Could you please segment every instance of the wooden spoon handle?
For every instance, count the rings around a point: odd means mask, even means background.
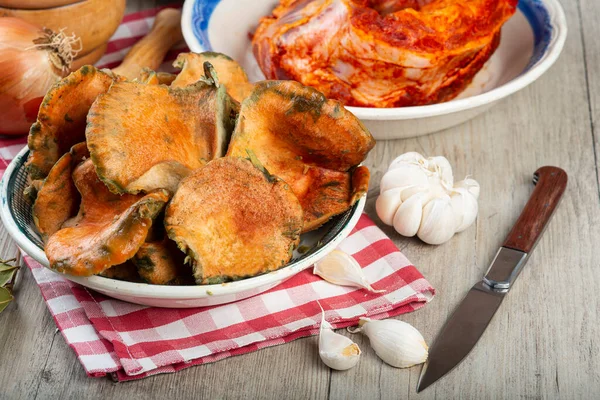
[[[183,39],[180,22],[182,13],[178,10],[167,8],[158,13],[152,28],[148,35],[135,44],[125,57],[121,65],[113,69],[116,74],[124,76],[129,79],[137,78],[141,69],[145,67],[155,70],[159,67],[169,49]]]
[[[566,172],[560,168],[549,166],[538,168],[534,175],[534,180],[536,186],[530,198],[513,228],[504,242],[503,247],[519,250],[528,254],[534,247],[544,230],[559,202],[566,188],[568,179]]]

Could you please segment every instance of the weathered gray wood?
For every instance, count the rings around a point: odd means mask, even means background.
[[[563,0],[570,31],[564,52],[555,66],[540,80],[467,124],[433,135],[408,140],[379,143],[366,162],[373,174],[367,211],[438,290],[434,301],[420,311],[400,317],[421,330],[429,344],[470,286],[479,279],[531,193],[531,175],[538,166],[553,164],[564,168],[571,177],[565,198],[520,278],[476,348],[456,370],[419,395],[415,393],[420,367],[400,370],[389,367],[377,358],[365,337],[349,334],[364,351],[358,367],[346,372],[331,372],[319,362],[315,337],[167,375],[156,376],[140,381],[116,384],[107,379],[89,379],[56,329],[28,270],[24,272],[16,300],[0,317],[0,393],[10,398],[109,398],[113,397],[170,398],[422,398],[596,398],[600,396],[600,297],[595,286],[600,280],[600,183],[597,178],[600,116],[600,41],[600,27],[596,21],[600,5],[594,0]],[[446,155],[458,176],[470,174],[481,183],[480,214],[476,224],[444,245],[435,247],[396,235],[391,227],[383,227],[373,211],[379,181],[389,162],[397,155],[407,151],[419,151],[426,155]],[[14,254],[14,247],[0,228],[0,255]],[[128,1],[128,12],[154,6],[155,1]]]
[[[598,193],[600,198],[600,164],[598,160],[600,159],[600,71],[597,69],[600,64],[600,45],[598,42],[598,34],[600,34],[600,26],[598,25],[596,17],[600,11],[600,5],[597,1],[589,0],[578,0],[579,12],[582,23],[582,29],[572,34],[579,34],[584,45],[584,50],[587,91],[589,98],[589,105],[591,116],[590,124],[593,129],[590,132],[593,137],[595,154],[596,170],[596,181],[598,189]]]
[[[317,399],[327,399],[330,370],[320,363],[316,347],[316,338],[310,338],[285,345],[269,348],[243,356],[226,359],[214,364],[190,368],[173,374],[155,376],[139,381],[123,383],[114,383],[108,379],[95,379],[87,377],[73,353],[63,341],[57,339],[51,351],[43,375],[46,379],[41,380],[38,399],[72,398],[77,399],[90,399],[97,398],[101,392],[103,398],[168,398],[195,398],[220,399],[231,398],[270,399],[285,394],[294,397]]]
[[[30,272],[27,267],[23,267],[20,271],[15,287],[14,294],[16,298],[0,316],[0,398],[23,399],[32,399],[36,396],[49,353],[55,339],[62,340],[54,322],[46,307]],[[0,258],[6,259],[14,257],[17,252],[13,242],[8,240],[6,231],[2,228],[0,234]]]

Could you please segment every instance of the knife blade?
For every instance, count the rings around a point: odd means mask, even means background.
[[[469,353],[482,335],[524,266],[557,207],[567,186],[568,177],[565,171],[557,167],[548,166],[539,168],[535,173],[533,181],[536,186],[520,216],[490,265],[483,279],[472,287],[443,327],[430,349],[428,361],[423,366],[417,387],[417,392],[424,390],[458,365]]]

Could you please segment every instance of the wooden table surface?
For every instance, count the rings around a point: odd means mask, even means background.
[[[559,61],[539,81],[496,105],[488,112],[463,125],[428,136],[406,140],[379,142],[366,161],[372,172],[367,211],[438,291],[433,301],[423,309],[400,317],[420,330],[429,344],[473,282],[479,280],[532,191],[531,174],[542,165],[557,165],[569,173],[568,190],[551,223],[510,294],[469,357],[451,373],[418,395],[415,390],[421,367],[399,370],[382,363],[362,336],[352,336],[364,351],[358,366],[347,372],[332,371],[321,363],[316,350],[316,336],[171,374],[125,383],[89,378],[56,328],[29,270],[23,270],[16,291],[16,300],[0,316],[0,398],[44,399],[131,398],[230,398],[269,399],[298,398],[332,399],[463,398],[467,399],[516,398],[600,398],[600,210],[599,170],[600,82],[600,2],[593,0],[563,0],[570,31]],[[391,159],[407,150],[429,155],[445,155],[459,178],[468,173],[481,183],[480,209],[476,224],[444,245],[432,247],[413,239],[401,238],[378,220],[373,209],[380,179]],[[16,249],[4,229],[0,229],[0,256],[16,255]],[[128,1],[128,12],[154,6],[156,1]]]

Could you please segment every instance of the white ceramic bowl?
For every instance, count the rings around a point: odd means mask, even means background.
[[[323,257],[348,236],[360,218],[367,198],[363,196],[349,211],[335,217],[320,229],[301,235],[301,245],[308,250],[301,254],[295,251],[292,261],[285,267],[263,275],[238,281],[221,284],[189,286],[171,286],[129,282],[106,278],[100,276],[80,277],[61,275],[65,278],[97,291],[108,296],[138,304],[158,307],[183,308],[206,306],[227,303],[243,299],[263,292],[272,288],[310,266]],[[25,165],[29,149],[25,147],[13,160],[6,170],[0,182],[0,216],[5,227],[18,246],[34,259],[47,267],[49,264],[42,248],[42,242],[33,224],[31,214],[31,203],[22,193],[27,184]]]
[[[469,87],[457,98],[449,102],[424,106],[382,109],[358,107],[346,107],[364,122],[377,140],[406,138],[422,135],[437,131],[465,122],[486,110],[499,100],[525,87],[542,75],[557,59],[563,47],[567,33],[566,20],[563,9],[557,0],[520,0],[517,12],[503,27],[500,46]],[[269,14],[279,0],[186,0],[183,10],[182,28],[185,39],[190,49],[195,52],[216,51],[229,55],[241,64],[252,81],[264,80],[264,76],[254,58],[248,33],[254,30],[260,17]]]

